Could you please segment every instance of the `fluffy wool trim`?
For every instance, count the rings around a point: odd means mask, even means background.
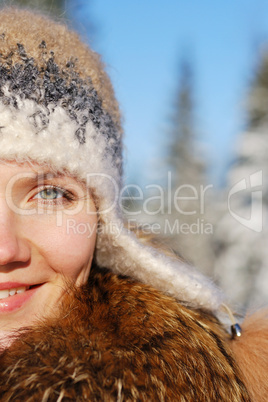
[[[246,317],[242,325],[242,336],[237,338],[231,342],[231,347],[234,353],[236,359],[243,374],[244,380],[253,402],[266,402],[268,394],[268,309],[264,309]]]
[[[223,293],[219,290],[211,280],[203,275],[193,267],[174,256],[166,255],[162,250],[152,246],[146,242],[142,242],[137,234],[130,231],[122,226],[122,222],[115,217],[111,220],[117,232],[108,232],[99,237],[97,247],[97,259],[101,266],[107,266],[112,269],[115,273],[127,275],[144,283],[149,284],[161,291],[176,298],[180,301],[197,308],[204,308],[213,311],[217,311],[220,307],[224,299]]]
[[[196,402],[219,401],[250,401],[227,342],[228,335],[213,315],[201,310],[193,310],[185,307],[172,298],[147,286],[125,277],[115,275],[106,270],[99,270],[95,265],[91,272],[88,284],[82,289],[67,296],[58,315],[21,334],[0,357],[0,400],[7,402],[32,402],[103,401],[112,402],[135,401],[139,402],[158,401]]]
[[[5,105],[0,96],[0,159],[21,162],[32,161],[50,167],[55,171],[62,172],[67,171],[72,176],[80,179],[90,188],[98,190],[98,198],[101,202],[99,213],[104,214],[115,209],[115,201],[120,185],[120,176],[111,154],[105,151],[109,145],[107,137],[94,127],[93,123],[89,120],[85,126],[87,140],[82,146],[74,135],[77,124],[60,105],[49,105],[45,107],[32,100],[26,99],[22,100],[16,95],[16,103],[20,106],[16,108],[10,105]],[[45,127],[39,127],[35,116],[42,116],[47,118],[47,123]],[[7,88],[3,88],[6,96],[11,93]]]

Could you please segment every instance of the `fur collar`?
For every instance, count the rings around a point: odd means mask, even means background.
[[[115,275],[105,270],[94,267],[91,272],[88,283],[80,290],[66,296],[60,309],[60,319],[56,317],[39,324],[33,329],[25,330],[1,356],[0,391],[0,401],[119,401],[229,401],[233,400],[250,401],[232,357],[227,342],[228,336],[215,317],[204,311],[190,309],[180,304],[176,300],[161,293],[148,286],[135,282],[128,278]]]

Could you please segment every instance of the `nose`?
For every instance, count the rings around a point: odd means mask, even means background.
[[[22,234],[20,229],[20,225],[17,221],[16,217],[14,217],[12,212],[6,210],[0,212],[0,267],[7,265],[11,263],[17,262],[26,263],[30,258],[30,247],[27,241]]]

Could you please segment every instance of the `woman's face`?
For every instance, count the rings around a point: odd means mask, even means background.
[[[54,311],[69,281],[78,285],[85,283],[88,277],[95,246],[97,222],[96,212],[93,201],[85,187],[74,179],[66,175],[52,173],[50,170],[35,164],[21,164],[0,162],[0,333],[27,326],[39,318],[48,315]]]

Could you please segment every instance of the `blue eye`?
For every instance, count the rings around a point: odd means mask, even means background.
[[[32,198],[34,200],[38,200],[38,202],[49,205],[53,204],[57,205],[61,205],[65,204],[72,203],[76,200],[76,196],[71,192],[67,189],[58,187],[54,185],[48,185],[40,188],[35,194]]]
[[[49,188],[45,188],[38,193],[34,198],[40,198],[44,200],[53,200],[58,199],[64,197],[64,192],[58,188],[54,187],[47,187]]]

